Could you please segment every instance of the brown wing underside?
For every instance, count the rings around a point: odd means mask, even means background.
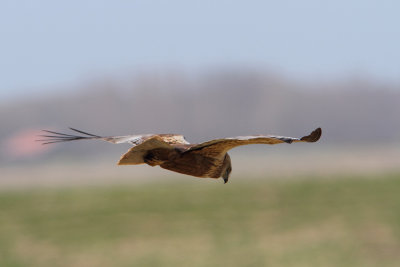
[[[235,147],[244,145],[255,144],[277,144],[281,143],[304,142],[314,142],[318,141],[322,133],[321,128],[318,128],[308,135],[298,138],[278,136],[268,135],[270,136],[243,136],[221,139],[217,139],[202,143],[194,146],[187,150],[187,152],[192,151],[198,151],[198,153],[204,153],[205,155],[214,156],[223,155],[229,150]]]

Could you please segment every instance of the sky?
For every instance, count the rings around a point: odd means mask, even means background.
[[[63,90],[93,77],[118,75],[139,70],[176,68],[193,72],[222,67],[262,67],[296,77],[314,78],[319,77],[340,77],[350,75],[364,75],[385,81],[400,81],[400,1],[341,0],[331,1],[309,0],[298,1],[236,0],[205,0],[199,1],[179,0],[105,1],[101,0],[67,1],[35,0],[1,0],[0,8],[0,99],[5,99],[22,95],[27,96],[51,90]]]

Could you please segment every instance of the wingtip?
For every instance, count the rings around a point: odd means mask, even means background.
[[[81,130],[75,129],[77,128],[68,127],[70,130],[83,134],[93,137],[96,137],[101,138],[101,136],[96,135],[86,132],[85,132]]]
[[[310,142],[317,142],[320,138],[322,134],[322,130],[320,127],[318,128],[313,131],[308,135],[303,137],[300,139],[301,141]]]

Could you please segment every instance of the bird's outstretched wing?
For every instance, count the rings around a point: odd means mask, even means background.
[[[68,128],[71,130],[82,135],[61,133],[53,131],[46,130],[42,130],[47,134],[39,135],[42,139],[38,140],[44,144],[49,144],[63,142],[79,140],[100,140],[105,141],[116,144],[128,143],[134,146],[141,144],[146,141],[158,135],[160,141],[161,140],[168,144],[189,144],[182,135],[172,134],[147,134],[137,135],[115,136],[100,136],[96,135],[73,128]]]
[[[42,130],[47,134],[39,135],[42,139],[38,140],[44,144],[49,144],[63,142],[81,140],[101,140],[116,144],[125,143],[129,143],[133,145],[137,145],[143,142],[147,139],[154,135],[150,134],[146,135],[138,135],[116,136],[109,136],[105,137],[96,135],[73,128],[68,128],[75,132],[81,134],[79,135],[73,134],[69,134],[46,130]]]
[[[43,139],[37,140],[45,144],[49,144],[79,140],[101,140],[115,144],[128,143],[134,146],[120,158],[118,165],[125,165],[140,164],[144,163],[144,157],[151,149],[174,149],[174,145],[185,145],[189,144],[182,135],[172,134],[151,134],[137,135],[115,136],[109,136],[105,137],[96,135],[73,128],[68,128],[71,130],[80,134],[81,135],[69,134],[46,130],[43,130],[46,134],[39,136]]]
[[[322,132],[321,128],[317,128],[312,132],[309,135],[299,138],[269,135],[265,136],[260,135],[252,136],[241,136],[221,139],[217,139],[198,144],[193,146],[186,151],[198,151],[203,154],[207,154],[210,156],[223,156],[229,150],[235,147],[243,145],[256,144],[276,144],[283,143],[304,142],[315,142],[319,140],[321,136]]]

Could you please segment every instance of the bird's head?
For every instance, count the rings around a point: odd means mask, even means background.
[[[232,167],[230,157],[228,154],[226,154],[224,159],[222,171],[222,177],[224,181],[224,183],[227,183],[229,179],[229,176],[232,170]]]

